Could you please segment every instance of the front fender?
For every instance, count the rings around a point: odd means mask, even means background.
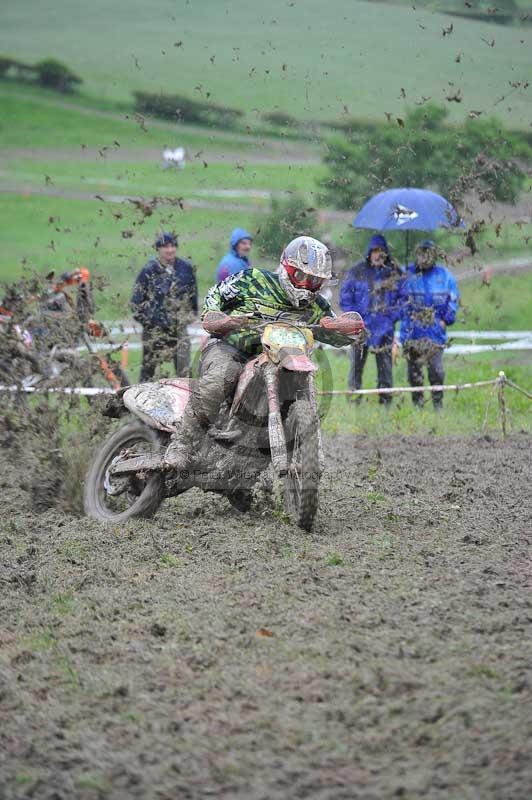
[[[280,357],[280,366],[290,371],[308,373],[316,372],[318,368],[305,353],[296,354],[290,353],[283,355],[281,352]]]

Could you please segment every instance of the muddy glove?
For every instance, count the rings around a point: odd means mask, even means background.
[[[202,321],[203,328],[209,333],[223,336],[242,329],[250,324],[249,318],[245,315],[240,315],[230,316],[220,311],[208,311]]]
[[[365,329],[365,325],[360,315],[356,312],[346,312],[337,317],[329,317],[325,316],[320,319],[320,326],[328,330],[332,330],[341,334],[348,336],[359,336]]]

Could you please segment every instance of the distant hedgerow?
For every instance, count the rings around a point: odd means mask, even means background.
[[[300,122],[294,117],[287,113],[280,111],[272,111],[261,114],[261,119],[266,122],[278,127],[284,127],[295,128],[299,126]]]
[[[78,76],[68,67],[62,62],[56,59],[48,58],[37,63],[34,67],[37,73],[37,81],[43,86],[64,93],[71,93],[75,86],[82,83],[82,79]]]
[[[77,75],[66,65],[57,59],[47,58],[33,65],[25,63],[10,57],[0,56],[0,78],[10,78],[16,81],[37,83],[42,86],[63,93],[70,93],[74,91],[74,87],[83,83],[82,79]]]
[[[134,94],[136,111],[165,119],[214,127],[233,127],[238,119],[243,116],[243,112],[237,109],[213,103],[197,101],[182,95],[178,95],[137,91]]]

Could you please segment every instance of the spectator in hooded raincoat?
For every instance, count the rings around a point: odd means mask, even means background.
[[[427,367],[429,381],[432,386],[444,384],[445,376],[443,362],[443,351],[448,340],[447,327],[455,321],[460,296],[456,280],[450,271],[445,266],[436,263],[437,251],[435,244],[430,240],[425,240],[416,248],[415,263],[409,266],[406,277],[401,289],[401,319],[399,339],[407,360],[409,382],[411,386],[424,386],[423,367]],[[433,391],[432,397],[434,407],[437,411],[442,407],[443,391]],[[423,392],[412,392],[412,400],[418,407],[424,404]]]
[[[140,378],[141,382],[151,381],[159,364],[172,359],[178,377],[188,376],[190,369],[190,343],[185,326],[198,314],[198,302],[196,278],[192,264],[177,257],[177,237],[170,233],[162,233],[155,242],[157,257],[150,260],[141,271],[136,280],[131,301],[131,307],[134,319],[142,324],[143,357]]]
[[[391,257],[386,239],[381,235],[374,235],[369,242],[364,259],[357,263],[347,272],[340,289],[339,304],[343,312],[356,311],[363,317],[369,335],[364,343],[353,345],[350,352],[351,366],[348,381],[349,390],[361,389],[363,371],[369,351],[375,354],[377,369],[377,388],[391,388],[393,384],[392,369],[392,350],[395,324],[400,319],[399,292],[403,276],[401,270]],[[379,402],[386,405],[391,402],[391,395],[379,395]]]
[[[236,228],[231,232],[230,243],[230,249],[221,260],[216,271],[216,282],[219,283],[229,276],[252,267],[249,257],[252,245],[253,237],[244,229],[240,228]]]

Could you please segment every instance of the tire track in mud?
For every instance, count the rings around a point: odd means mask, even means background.
[[[530,436],[517,433],[506,439],[488,436],[466,439],[438,437],[339,438],[326,440],[327,461],[317,525],[310,535],[282,522],[270,505],[241,516],[221,498],[192,492],[166,504],[154,520],[108,527],[53,511],[33,515],[17,481],[16,465],[2,477],[7,511],[0,532],[3,621],[0,753],[3,759],[2,784],[5,797],[234,797],[258,800],[273,798],[438,798],[528,798],[532,791],[532,735],[528,713],[532,688],[532,614],[530,558],[532,522]]]

